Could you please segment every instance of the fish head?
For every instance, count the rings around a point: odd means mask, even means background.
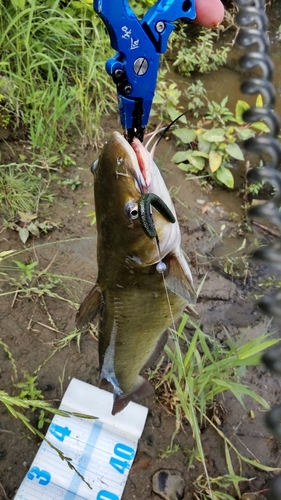
[[[136,266],[143,265],[148,266],[156,263],[170,252],[180,245],[180,233],[177,219],[174,224],[166,220],[157,209],[151,208],[153,221],[158,236],[159,246],[156,242],[156,238],[150,238],[145,232],[139,214],[139,202],[143,194],[153,193],[164,201],[176,218],[174,207],[168,190],[160,172],[151,155],[142,143],[135,138],[131,146],[119,132],[113,132],[103,149],[99,158],[94,167],[94,184],[98,237],[98,253],[100,247],[100,258],[106,258],[107,249],[113,252],[118,252],[119,258],[127,261]]]

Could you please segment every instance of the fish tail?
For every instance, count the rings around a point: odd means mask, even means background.
[[[123,410],[129,403],[131,401],[134,399],[143,398],[148,397],[154,394],[154,389],[152,385],[145,379],[143,378],[141,383],[139,387],[135,390],[128,394],[122,395],[114,395],[114,401],[112,411],[112,415],[115,415]]]

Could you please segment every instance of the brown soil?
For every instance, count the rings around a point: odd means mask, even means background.
[[[234,211],[240,214],[240,200],[234,193],[215,190],[208,194],[202,191],[197,181],[186,181],[183,173],[167,160],[172,155],[171,146],[164,141],[157,154],[158,165],[163,168],[164,176],[168,186],[180,187],[177,198],[187,203],[188,209],[175,199],[175,204],[182,230],[182,246],[189,257],[196,287],[208,272],[197,306],[203,330],[223,343],[226,339],[225,328],[232,339],[248,340],[268,331],[268,318],[262,317],[254,302],[253,295],[260,292],[256,282],[263,268],[251,266],[251,279],[245,280],[243,264],[236,272],[236,276],[226,274],[221,263],[221,245],[217,234],[224,223],[223,240],[227,253],[241,245],[243,238],[236,235],[237,223],[230,221],[229,214]],[[76,341],[72,341],[47,361],[53,352],[56,342],[74,330],[76,309],[67,302],[33,291],[28,296],[23,293],[0,296],[0,336],[11,352],[16,363],[18,374],[17,382],[23,381],[25,372],[38,374],[38,386],[46,400],[58,405],[72,377],[94,384],[98,383],[97,340],[89,333],[82,335],[79,352]],[[54,185],[55,204],[47,210],[49,218],[58,226],[43,237],[28,240],[26,247],[20,242],[18,234],[10,229],[1,230],[0,239],[1,251],[11,249],[28,250],[15,258],[26,263],[36,260],[41,271],[49,267],[48,272],[71,277],[64,285],[57,284],[52,291],[78,305],[94,283],[97,272],[96,261],[96,229],[85,215],[93,210],[92,176],[88,167],[98,154],[92,149],[84,150],[79,147],[73,150],[78,166],[69,168],[64,174],[67,179],[79,175],[82,185],[73,191],[68,187]],[[176,423],[173,414],[157,400],[157,396],[143,402],[149,409],[146,425],[139,443],[138,452],[124,492],[123,500],[157,500],[158,496],[152,492],[151,478],[159,468],[177,469],[183,473],[186,483],[185,500],[195,499],[194,480],[203,472],[197,459],[189,469],[188,464],[194,449],[194,443],[190,426],[185,422],[173,441],[179,450],[172,454],[164,453],[170,446]],[[221,411],[221,429],[243,455],[256,459],[269,466],[281,467],[279,446],[264,427],[264,411],[250,399],[245,398],[245,409],[230,393],[218,400]],[[0,499],[12,499],[26,473],[38,449],[39,441],[14,417],[0,405]],[[211,477],[217,477],[227,472],[223,442],[211,427],[202,428],[202,439],[208,470]],[[264,366],[248,369],[243,380],[272,406],[278,401],[280,386]],[[258,492],[254,499],[261,500],[272,474],[244,465],[242,475],[253,481],[241,483],[241,491]],[[14,387],[15,377],[8,355],[0,347],[0,369],[1,389],[13,396],[20,391]],[[7,149],[3,148],[2,161],[5,154],[17,159],[19,144],[11,143]],[[1,284],[1,294],[11,289],[4,278]],[[32,423],[37,426],[38,412],[31,414]],[[0,271],[7,272],[7,261],[3,262]],[[238,465],[233,454],[233,463]],[[267,236],[257,234],[261,239]],[[192,329],[186,333],[192,336]],[[211,251],[216,259],[210,257]]]

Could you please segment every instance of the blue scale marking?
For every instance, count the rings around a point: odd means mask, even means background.
[[[82,456],[79,463],[76,467],[79,473],[83,475],[88,466],[93,450],[95,447],[96,443],[101,431],[103,424],[97,420],[94,424],[87,442]],[[64,500],[74,500],[77,494],[77,492],[83,480],[76,474],[74,474],[69,488],[64,497]]]

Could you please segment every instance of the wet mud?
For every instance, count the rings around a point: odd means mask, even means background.
[[[91,384],[98,385],[97,339],[94,330],[82,334],[79,345],[74,339],[61,348],[59,342],[74,330],[76,309],[95,282],[97,274],[96,255],[96,229],[87,215],[94,210],[93,181],[89,166],[98,156],[93,148],[84,149],[79,144],[71,150],[77,163],[76,167],[70,167],[64,172],[65,178],[79,176],[82,185],[72,192],[71,187],[54,185],[55,204],[45,208],[47,218],[54,223],[54,229],[45,235],[29,240],[26,246],[21,243],[16,232],[4,227],[4,219],[1,215],[0,249],[22,251],[17,256],[0,263],[0,337],[11,353],[17,369],[16,375],[6,350],[0,345],[0,389],[11,395],[20,393],[14,384],[23,381],[25,373],[37,375],[38,387],[45,399],[57,407],[70,381],[74,377]],[[244,233],[242,202],[237,190],[233,192],[217,188],[203,192],[197,180],[187,180],[184,173],[169,161],[175,151],[173,142],[169,140],[161,143],[157,149],[156,160],[172,193],[182,232],[182,246],[189,259],[196,288],[205,280],[197,304],[201,329],[223,345],[229,338],[242,342],[276,330],[270,319],[262,315],[254,301],[262,294],[261,283],[271,271],[250,260],[251,253],[257,242],[266,243],[272,237],[266,232],[254,227],[252,233]],[[124,491],[123,500],[156,500],[160,498],[152,491],[152,478],[159,469],[170,469],[180,471],[185,481],[184,500],[199,499],[195,481],[203,471],[199,460],[195,458],[189,468],[195,445],[191,428],[185,420],[174,439],[172,453],[170,447],[176,424],[175,416],[159,399],[160,393],[156,391],[156,396],[143,401],[149,411],[144,431],[139,443],[137,454]],[[246,396],[244,408],[231,394],[226,393],[216,401],[220,411],[220,429],[243,455],[272,467],[281,467],[280,445],[273,439],[264,424],[264,409]],[[0,500],[12,499],[29,468],[41,442],[17,419],[12,417],[4,406],[0,406]],[[229,104],[232,110],[238,98],[244,98],[239,91],[242,75],[231,68],[223,68],[219,77],[217,72],[201,78],[209,91],[210,97],[220,101],[229,92]],[[218,477],[227,473],[223,440],[209,424],[200,430],[209,477]],[[262,366],[247,368],[241,380],[273,406],[280,400],[280,382]],[[254,500],[265,500],[269,481],[275,475],[244,463],[242,472],[233,454],[234,471],[248,479],[239,485],[242,493],[254,493]],[[29,293],[12,293],[6,275],[18,278],[11,263],[14,258],[26,263],[37,260],[40,271],[45,271]],[[2,160],[17,161],[23,146],[12,142],[8,146],[3,143]],[[280,97],[280,47],[274,39],[278,27],[275,21],[272,32],[278,66],[276,76],[277,93]],[[116,117],[104,121],[105,137],[114,129],[119,129]],[[39,412],[30,412],[29,417],[33,425],[37,427]],[[53,296],[42,290],[47,281]],[[244,171],[238,171],[237,178],[243,183]],[[192,327],[186,329],[186,335],[192,338]],[[210,94],[216,86],[216,95]]]
[[[98,383],[97,341],[93,332],[82,334],[79,349],[75,340],[55,352],[60,340],[74,330],[76,309],[73,304],[78,305],[90,289],[97,275],[96,258],[96,230],[87,214],[94,209],[92,177],[88,167],[96,156],[95,150],[81,151],[77,153],[77,168],[64,173],[67,178],[78,172],[82,185],[76,190],[56,187],[56,203],[48,209],[48,217],[58,226],[40,239],[29,240],[26,251],[16,257],[26,263],[36,259],[40,270],[48,269],[48,273],[70,277],[53,287],[58,298],[32,291],[27,296],[23,294],[2,296],[0,302],[0,318],[1,338],[11,351],[17,367],[17,381],[9,358],[3,349],[0,350],[1,363],[0,367],[1,389],[13,395],[19,392],[12,383],[24,380],[24,373],[37,373],[38,387],[46,399],[57,406],[72,377],[94,384]],[[254,302],[254,297],[261,271],[258,265],[251,263],[248,271],[250,244],[239,254],[244,256],[236,275],[226,267],[227,260],[241,246],[244,236],[239,234],[238,224],[229,217],[234,210],[241,215],[241,200],[236,193],[227,193],[228,199],[232,199],[230,206],[224,202],[226,192],[218,189],[207,192],[202,190],[197,180],[186,180],[184,173],[168,161],[174,146],[170,141],[164,141],[157,151],[157,162],[172,193],[182,232],[182,246],[189,258],[196,288],[207,275],[197,305],[202,330],[224,344],[227,334],[234,340],[250,340],[272,329],[268,318],[262,316]],[[195,499],[195,480],[202,472],[200,462],[195,459],[191,468],[187,466],[195,446],[190,426],[185,421],[173,442],[174,453],[169,453],[176,422],[169,408],[158,402],[157,395],[142,402],[149,408],[145,430],[140,440],[137,455],[124,492],[124,499],[155,500],[159,497],[152,490],[152,477],[158,469],[175,469],[181,472],[185,481],[184,499]],[[273,440],[264,425],[264,410],[246,397],[244,409],[233,395],[226,394],[217,399],[223,413],[221,429],[243,455],[258,460],[269,466],[281,467],[279,445]],[[0,412],[0,499],[12,499],[38,450],[39,441],[1,405]],[[223,442],[211,426],[205,426],[201,431],[207,466],[210,476],[217,477],[227,472]],[[279,382],[261,366],[247,369],[243,380],[272,406],[278,401],[280,390]],[[241,491],[261,492],[265,490],[272,474],[259,471],[245,464],[242,476],[254,479],[241,485]],[[14,231],[7,229],[1,233],[1,250],[25,249]],[[32,423],[36,426],[38,421],[38,411],[30,415]],[[7,281],[2,280],[1,293],[9,292]],[[268,235],[256,233],[255,238],[266,239]],[[2,272],[7,272],[5,260],[1,267]],[[186,333],[192,337],[192,327]],[[234,456],[232,462],[239,470]],[[261,493],[254,498],[263,499]]]

